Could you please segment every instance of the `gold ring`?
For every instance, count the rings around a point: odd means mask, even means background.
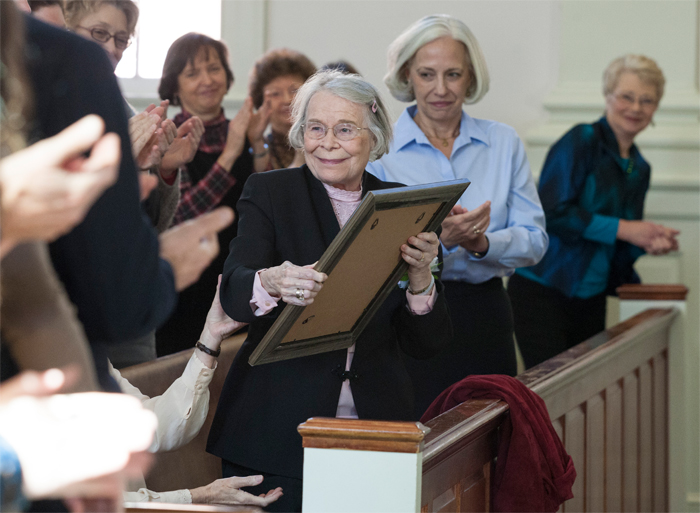
[[[423,252],[421,252],[421,257],[420,262],[424,262],[425,258],[425,256]]]
[[[305,299],[304,292],[302,289],[298,288],[297,288],[295,292],[296,297],[301,301],[302,301]]]
[[[481,230],[476,227],[478,226],[474,226],[473,229],[473,233],[479,235],[481,232]]]

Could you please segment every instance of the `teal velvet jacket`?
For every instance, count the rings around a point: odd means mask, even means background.
[[[540,179],[538,190],[546,218],[547,231],[550,241],[548,250],[543,259],[535,266],[519,269],[516,273],[557,289],[570,298],[574,295],[601,244],[614,244],[614,251],[610,266],[607,293],[613,294],[616,287],[624,283],[639,283],[639,278],[633,268],[634,261],[644,253],[643,249],[623,241],[595,236],[598,231],[590,229],[592,225],[603,225],[620,220],[642,220],[645,196],[649,186],[651,169],[634,144],[630,150],[630,161],[621,158],[617,141],[605,117],[594,123],[577,125],[552,146],[547,156]]]

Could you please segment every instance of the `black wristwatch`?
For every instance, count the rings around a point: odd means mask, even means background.
[[[211,356],[216,358],[217,357],[221,354],[221,349],[215,350],[210,349],[199,341],[198,340],[195,347],[205,353]]]

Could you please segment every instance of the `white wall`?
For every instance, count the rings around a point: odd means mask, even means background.
[[[485,0],[463,1],[365,1],[270,0],[269,5],[268,47],[291,46],[305,53],[318,65],[341,58],[348,60],[371,82],[378,86],[397,117],[406,105],[392,99],[382,81],[386,70],[386,51],[389,44],[410,24],[425,15],[439,13],[450,14],[464,20],[473,31],[483,48],[492,78],[491,90],[482,102],[469,108],[470,114],[502,121],[512,125],[522,133],[541,122],[547,116],[541,102],[555,85],[557,76],[557,48],[559,7],[555,1],[501,1]]]

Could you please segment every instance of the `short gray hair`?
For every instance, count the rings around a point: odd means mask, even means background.
[[[408,102],[415,100],[415,95],[407,76],[407,71],[416,52],[425,45],[437,39],[444,37],[449,37],[464,44],[466,48],[469,62],[469,72],[471,76],[471,83],[464,100],[464,104],[472,104],[477,102],[488,92],[490,80],[486,62],[478,41],[468,27],[461,21],[451,16],[442,14],[426,16],[410,26],[390,44],[388,51],[388,71],[383,80],[393,96],[399,101]]]
[[[605,70],[603,76],[603,92],[606,97],[613,92],[617,86],[621,75],[625,72],[630,72],[636,74],[641,81],[655,87],[657,94],[656,102],[660,101],[664,93],[665,79],[662,71],[654,60],[643,55],[627,54],[612,61]]]
[[[324,70],[318,72],[308,79],[301,88],[297,91],[292,104],[292,115],[293,123],[289,133],[289,140],[292,147],[296,149],[304,149],[304,137],[303,126],[306,122],[308,106],[311,99],[316,93],[327,91],[333,95],[364,107],[365,121],[374,139],[374,144],[370,154],[370,161],[376,160],[388,152],[393,136],[393,131],[391,121],[380,95],[376,88],[357,74],[348,74],[335,70]],[[376,101],[376,109],[373,107]]]

